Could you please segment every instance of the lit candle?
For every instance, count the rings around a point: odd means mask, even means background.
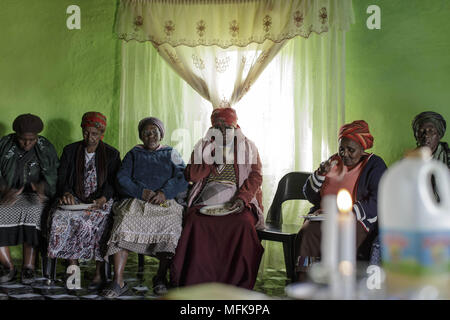
[[[350,194],[346,189],[342,189],[338,192],[337,199],[337,204],[339,211],[338,221],[339,231],[339,275],[342,291],[340,295],[342,299],[352,299],[354,296],[356,281],[356,224],[352,209],[352,199]]]
[[[333,299],[338,298],[339,292],[339,281],[337,272],[338,266],[338,224],[337,197],[334,195],[328,195],[323,197],[321,204],[321,207],[326,218],[322,223],[321,228],[322,233],[321,248],[321,264],[326,272],[330,294]]]
[[[326,218],[322,223],[321,228],[322,232],[321,251],[321,257],[323,266],[328,269],[336,267],[338,258],[337,254],[338,246],[337,247],[338,237],[337,212],[336,196],[334,195],[328,195],[323,197],[321,204],[321,207]]]

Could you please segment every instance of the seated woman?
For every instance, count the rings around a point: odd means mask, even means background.
[[[260,262],[264,250],[257,235],[256,228],[264,228],[261,186],[262,182],[261,163],[257,149],[253,142],[246,138],[237,124],[237,118],[235,110],[229,107],[216,109],[212,112],[211,119],[212,125],[205,138],[199,141],[194,150],[185,171],[186,179],[193,184],[188,197],[188,206],[183,229],[171,269],[171,280],[174,286],[184,286],[207,282],[221,282],[245,288],[252,289],[255,283]],[[224,204],[236,212],[221,216],[212,216],[204,215],[198,211],[206,205]]]
[[[446,142],[441,141],[446,131],[446,121],[441,114],[430,111],[419,113],[413,120],[412,127],[417,144],[418,147],[428,146],[431,150],[433,159],[443,162],[450,170],[450,148]]]
[[[159,119],[152,117],[141,119],[138,126],[139,136],[143,143],[132,148],[125,156],[117,178],[121,193],[126,199],[114,205],[114,224],[108,244],[107,256],[113,255],[114,265],[114,278],[110,286],[101,293],[106,297],[113,298],[121,295],[128,290],[128,286],[124,280],[123,275],[128,255],[130,251],[140,254],[155,256],[159,259],[159,267],[156,275],[153,279],[153,289],[158,296],[167,292],[167,284],[166,275],[181,233],[183,208],[174,198],[186,190],[188,185],[183,175],[185,165],[177,151],[171,147],[159,144],[165,133],[163,124]]]
[[[81,123],[83,140],[67,145],[63,150],[60,166],[58,172],[58,190],[59,200],[52,210],[48,249],[48,257],[68,259],[70,265],[78,265],[78,259],[86,260],[95,259],[96,263],[96,274],[90,286],[91,290],[97,288],[102,284],[101,271],[105,251],[104,244],[104,234],[110,219],[109,218],[115,192],[115,178],[120,165],[120,154],[116,149],[102,141],[106,128],[106,117],[98,112],[88,112],[83,115]],[[93,204],[87,209],[69,210],[58,205],[74,205],[76,204]]]
[[[441,141],[446,131],[446,120],[439,114],[431,111],[427,111],[419,114],[413,119],[412,126],[417,147],[428,147],[432,154],[432,158],[443,163],[450,169],[450,148],[446,142]],[[436,187],[434,174],[431,177],[431,184],[435,197],[438,202],[440,201],[439,191]]]
[[[381,176],[387,168],[383,160],[374,154],[366,153],[365,150],[373,147],[373,138],[365,121],[358,120],[340,127],[339,136],[339,148],[338,153],[333,155],[326,161],[320,164],[319,168],[311,175],[303,187],[303,191],[307,199],[314,205],[311,209],[310,214],[320,210],[321,198],[326,195],[332,194],[336,195],[341,188],[345,188],[351,193],[353,200],[353,212],[356,217],[356,244],[358,249],[370,232],[377,233],[377,202],[378,186]],[[297,236],[296,270],[299,274],[298,281],[305,281],[308,267],[311,260],[321,256],[321,222],[306,220]]]
[[[10,253],[9,246],[23,245],[22,283],[29,284],[34,281],[34,277],[36,250],[39,244],[41,225],[41,216],[48,200],[54,196],[56,189],[58,161],[58,157],[54,147],[46,138],[38,135],[43,129],[43,123],[39,117],[31,114],[22,114],[15,119],[13,123],[14,133],[1,138],[0,144],[0,262],[5,271],[0,276],[0,284],[13,280],[17,272],[13,264]]]

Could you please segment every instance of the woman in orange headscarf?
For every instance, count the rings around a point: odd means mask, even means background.
[[[116,175],[121,163],[119,151],[102,141],[106,128],[106,117],[98,112],[88,112],[83,115],[81,123],[83,140],[68,145],[64,148],[61,158],[60,166],[58,170],[58,186],[57,195],[59,199],[52,211],[51,220],[51,227],[49,235],[48,256],[52,258],[60,258],[67,259],[71,265],[77,265],[79,259],[85,260],[96,259],[96,274],[90,287],[97,290],[103,282],[100,273],[106,248],[106,239],[104,233],[107,229],[111,209],[116,192],[115,183]]]
[[[264,226],[261,186],[262,182],[261,163],[256,146],[244,136],[237,123],[236,111],[231,108],[220,108],[213,111],[211,118],[212,126],[204,138],[195,147],[185,171],[186,180],[192,184],[187,201],[188,207],[185,217],[184,225],[171,268],[171,280],[173,285],[182,286],[208,282],[220,282],[250,289],[254,286],[263,251],[256,229]],[[230,214],[215,216],[216,212],[202,213],[204,206],[224,204]]]
[[[382,159],[374,154],[364,152],[373,146],[373,137],[370,133],[368,125],[364,120],[358,120],[340,127],[339,136],[339,148],[338,153],[331,156],[328,160],[321,163],[319,167],[308,179],[303,188],[306,198],[314,205],[309,212],[319,214],[321,210],[320,206],[322,197],[331,194],[336,195],[341,188],[345,188],[351,193],[353,201],[353,212],[356,218],[356,239],[357,249],[361,246],[366,238],[370,235],[370,240],[378,233],[377,222],[377,197],[379,180],[386,169],[386,165]],[[297,238],[297,253],[296,270],[299,274],[299,281],[305,280],[308,267],[313,259],[320,257],[321,237],[321,222],[306,220],[299,232]]]

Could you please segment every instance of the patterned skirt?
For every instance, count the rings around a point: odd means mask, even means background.
[[[174,200],[167,200],[168,207],[156,205],[137,199],[126,199],[119,203],[116,203],[113,208],[114,216],[114,225],[111,232],[111,237],[108,243],[107,256],[113,255],[123,249],[142,254],[154,256],[159,252],[174,254],[182,229],[182,223],[183,207]]]
[[[44,211],[46,204],[41,203],[38,196],[33,193],[25,193],[19,195],[15,204],[11,206],[0,205],[0,247],[5,246],[13,246],[26,243],[35,247],[39,245],[39,235],[41,228],[41,217]]]
[[[109,215],[114,199],[110,199],[101,210],[82,210],[72,211],[55,208],[52,215],[50,235],[49,234],[48,256],[52,258],[90,260],[94,258],[97,261],[103,261],[103,257],[106,249],[105,245],[108,235],[106,231],[110,222]]]

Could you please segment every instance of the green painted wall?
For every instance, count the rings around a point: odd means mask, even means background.
[[[416,147],[411,127],[411,121],[416,114],[426,110],[431,110],[442,114],[450,127],[450,61],[449,57],[450,47],[450,0],[353,0],[356,22],[347,34],[346,43],[347,47],[346,68],[346,122],[358,119],[366,119],[375,138],[374,148],[370,150],[383,157],[388,165],[402,157],[404,150]],[[366,26],[366,20],[369,15],[365,11],[370,4],[377,4],[381,9],[381,30],[369,30]],[[443,141],[450,142],[450,136],[448,129]]]
[[[0,14],[0,32],[2,41],[0,47],[0,137],[11,132],[12,123],[16,116],[23,113],[31,113],[39,115],[46,125],[42,134],[53,142],[59,154],[64,146],[81,138],[80,122],[82,114],[87,111],[99,111],[105,114],[108,120],[108,127],[104,141],[113,145],[118,145],[118,116],[120,73],[120,56],[119,41],[114,38],[113,29],[116,6],[116,0],[2,0]],[[67,30],[66,21],[70,15],[66,13],[67,6],[77,4],[81,10],[81,30]],[[12,249],[13,258],[21,261],[21,245]]]
[[[2,42],[0,46],[0,136],[12,132],[11,123],[18,114],[30,112],[39,115],[46,125],[42,134],[51,140],[60,154],[64,145],[80,139],[81,135],[80,123],[82,114],[87,111],[99,111],[105,114],[108,120],[108,127],[104,142],[118,145],[118,117],[120,70],[120,56],[119,41],[114,38],[113,29],[117,1],[110,0],[1,0],[0,25]],[[66,13],[67,6],[77,4],[81,10],[81,30],[69,30],[66,26],[66,20],[70,15]]]

